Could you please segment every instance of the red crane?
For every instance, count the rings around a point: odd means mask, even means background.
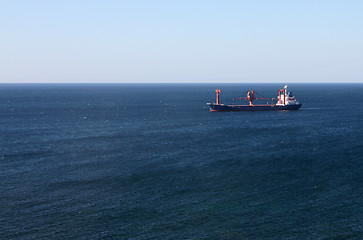
[[[221,90],[217,89],[216,91],[215,89],[216,95],[216,104],[220,104],[220,100],[219,96],[221,92]]]
[[[256,92],[252,90],[247,92],[247,97],[241,98],[237,98],[233,99],[233,101],[236,100],[247,100],[249,101],[249,105],[252,106],[253,106],[253,101],[257,99],[261,99],[270,100],[267,98],[260,98],[256,97],[255,93]]]

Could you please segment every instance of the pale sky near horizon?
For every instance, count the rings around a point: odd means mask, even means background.
[[[0,83],[30,82],[65,83],[102,82],[121,83],[153,82],[162,83],[185,82],[205,83],[212,82],[227,83],[290,82],[363,82],[363,1],[354,0],[338,1],[333,0],[275,1],[262,0],[250,1],[239,1],[185,0],[181,1],[141,0],[130,1],[66,0],[59,1],[37,0],[19,0],[5,1],[0,0]]]

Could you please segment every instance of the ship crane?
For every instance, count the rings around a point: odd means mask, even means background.
[[[220,104],[220,96],[221,90],[217,89],[215,90],[216,94],[216,104]]]
[[[233,100],[233,104],[234,106],[234,101],[237,100],[248,100],[250,106],[254,106],[253,103],[254,100],[259,99],[269,100],[268,98],[264,98],[256,97],[256,95],[255,91],[251,90],[247,92],[247,97],[235,98]]]

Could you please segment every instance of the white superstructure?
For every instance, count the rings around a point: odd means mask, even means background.
[[[295,98],[292,93],[293,92],[288,92],[287,87],[287,85],[285,85],[284,88],[279,90],[279,95],[277,96],[278,102],[275,104],[278,106],[295,105],[301,104],[295,99]]]

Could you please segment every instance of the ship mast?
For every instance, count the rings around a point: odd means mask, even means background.
[[[221,92],[221,90],[217,89],[215,90],[216,94],[216,104],[220,104],[220,100],[219,96]]]

